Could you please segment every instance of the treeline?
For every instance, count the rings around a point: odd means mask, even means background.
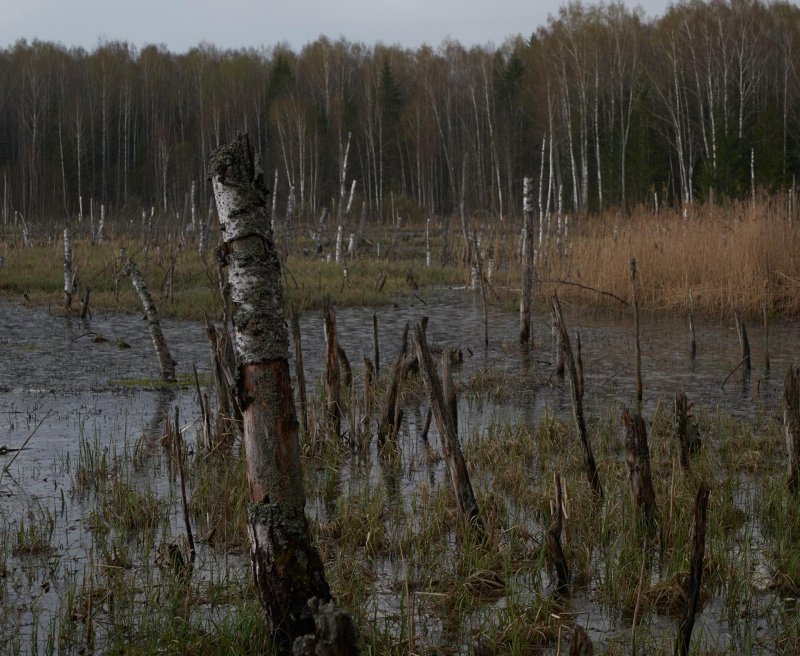
[[[621,5],[568,5],[528,38],[513,38],[497,49],[465,48],[457,42],[415,49],[320,39],[296,53],[285,47],[224,51],[205,44],[179,55],[153,45],[138,50],[126,43],[104,42],[91,52],[43,42],[20,42],[0,52],[0,212],[5,223],[19,211],[27,220],[61,222],[104,206],[109,215],[147,211],[185,213],[194,188],[200,208],[211,198],[206,169],[210,151],[244,130],[262,153],[267,186],[275,188],[276,213],[311,217],[324,210],[342,214],[347,206],[370,217],[414,217],[464,211],[502,216],[519,213],[522,176],[533,176],[537,211],[584,212],[644,203],[680,204],[790,188],[800,169],[800,8],[787,2],[695,0],[673,5],[664,16],[651,20]]]

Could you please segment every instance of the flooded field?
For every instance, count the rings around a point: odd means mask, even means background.
[[[398,439],[358,455],[348,444],[305,445],[308,506],[335,594],[354,613],[370,653],[470,653],[480,642],[498,653],[563,652],[575,622],[585,626],[599,653],[629,653],[634,638],[643,653],[670,653],[677,625],[675,594],[687,565],[696,480],[713,479],[705,607],[695,630],[695,653],[791,654],[800,626],[793,598],[799,557],[788,547],[796,536],[791,501],[781,496],[783,443],[780,427],[783,374],[798,354],[800,326],[778,320],[769,324],[769,370],[763,326],[749,327],[753,372],[733,371],[741,358],[734,322],[696,321],[697,355],[691,359],[685,319],[642,318],[643,414],[648,423],[656,487],[667,536],[652,558],[637,542],[623,473],[619,412],[634,399],[632,321],[629,314],[593,314],[565,305],[565,321],[582,339],[587,414],[607,492],[606,501],[593,508],[574,434],[569,385],[553,374],[554,351],[549,316],[535,315],[535,349],[522,353],[516,344],[517,316],[489,308],[489,349],[483,347],[483,311],[478,297],[462,290],[438,290],[408,297],[377,311],[383,377],[394,361],[404,323],[429,316],[428,338],[435,349],[461,348],[464,363],[454,370],[460,387],[459,431],[484,517],[495,538],[490,549],[469,544],[469,533],[457,522],[435,425],[421,438],[428,402],[418,381],[409,381],[403,392],[404,419]],[[225,463],[205,462],[196,443],[200,415],[192,366],[197,367],[201,388],[210,392],[210,354],[203,324],[164,320],[164,334],[178,366],[180,385],[162,388],[147,328],[140,315],[100,315],[89,321],[55,316],[46,310],[2,304],[0,313],[0,463],[0,617],[0,653],[195,653],[257,651],[266,639],[252,589],[241,515],[246,494],[235,444]],[[565,478],[569,501],[565,551],[574,568],[570,595],[557,595],[542,544],[556,467]],[[178,470],[161,438],[176,409],[188,452],[187,485],[198,553],[190,580],[177,574],[185,539]],[[676,470],[671,424],[673,395],[682,388],[692,402],[705,446],[691,476]],[[362,356],[372,356],[372,308],[337,310],[338,337],[355,369],[354,398],[362,392]],[[322,319],[316,311],[301,318],[306,377],[318,399],[324,358]]]

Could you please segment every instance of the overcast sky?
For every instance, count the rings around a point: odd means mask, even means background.
[[[101,39],[127,41],[138,47],[151,43],[162,44],[174,52],[182,52],[202,42],[214,43],[221,49],[268,46],[286,42],[296,51],[323,34],[334,41],[341,37],[371,45],[380,42],[414,48],[424,43],[436,46],[449,37],[468,46],[492,43],[499,46],[511,35],[522,34],[528,36],[547,21],[548,14],[556,14],[560,3],[535,0],[165,0],[0,0],[0,47],[8,47],[23,37],[29,41],[36,39],[93,49]],[[661,15],[670,2],[666,0],[625,0],[625,5],[642,7],[648,17]]]

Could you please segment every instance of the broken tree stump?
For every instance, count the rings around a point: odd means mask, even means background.
[[[583,408],[583,387],[572,351],[568,334],[557,295],[554,293],[551,300],[553,311],[554,323],[560,337],[566,363],[571,379],[573,413],[583,450],[584,463],[591,487],[597,498],[603,499],[603,492],[587,429]]]
[[[563,527],[563,515],[564,517],[562,486],[560,474],[556,473],[554,477],[555,489],[555,502],[551,501],[551,513],[553,520],[545,536],[549,556],[556,572],[557,582],[557,588],[558,592],[564,592],[568,589],[570,581],[569,570],[561,542],[561,535]]]
[[[399,390],[402,379],[404,367],[404,362],[408,348],[408,341],[409,325],[406,321],[402,335],[401,348],[392,371],[392,379],[389,386],[377,434],[378,445],[382,446],[387,438],[396,436],[399,429],[400,414],[398,410],[398,404]]]
[[[520,298],[520,318],[519,341],[521,345],[527,345],[531,340],[531,298],[533,270],[533,179],[529,177],[523,177],[523,242],[522,249],[523,255],[522,260],[522,286]]]
[[[133,260],[129,260],[123,271],[130,279],[141,301],[153,344],[159,363],[161,371],[161,376],[164,381],[175,382],[175,362],[169,352],[160,324],[160,320],[157,308],[142,276]]]
[[[786,446],[787,450],[788,485],[791,492],[796,494],[800,485],[800,386],[798,382],[798,372],[794,366],[790,364],[784,379],[783,404],[783,420]]]
[[[639,311],[637,296],[637,278],[636,280],[637,267],[635,258],[631,258],[630,264],[631,280],[631,303],[633,308],[634,318],[634,357],[636,389],[636,400],[639,407],[641,406],[643,396],[641,366],[640,328]]]
[[[580,625],[576,625],[573,632],[570,642],[568,656],[594,656],[594,651],[592,642],[585,630]]]
[[[65,226],[63,234],[64,244],[64,261],[63,265],[64,281],[64,307],[68,309],[71,307],[75,280],[72,269],[73,257],[71,234],[69,226]]]
[[[631,496],[646,526],[651,529],[658,520],[658,510],[651,476],[649,447],[645,422],[638,412],[630,413],[626,407],[622,413],[621,419],[625,432],[625,456],[628,472],[628,480]]]
[[[335,315],[329,301],[326,297],[323,310],[324,320],[324,332],[326,351],[326,374],[325,378],[326,398],[325,406],[329,429],[337,439],[341,437],[341,417],[339,364],[337,347]]]
[[[683,618],[680,624],[674,652],[675,656],[688,656],[691,637],[696,616],[700,609],[700,602],[705,544],[705,538],[708,500],[710,491],[708,483],[703,481],[700,486],[696,499],[695,508],[695,522],[688,582],[685,592],[687,602]]]
[[[267,193],[259,167],[254,162],[247,136],[240,135],[236,140],[215,150],[210,157],[209,169],[218,210],[223,243],[221,251],[228,268],[237,369],[244,424],[243,440],[250,497],[247,519],[253,575],[259,598],[271,624],[274,647],[281,656],[291,654],[293,643],[307,636],[316,636],[317,617],[323,609],[308,602],[314,598],[326,603],[332,599],[320,556],[313,545],[305,511],[305,495],[298,437],[298,429],[288,363],[288,331],[284,317],[280,262],[267,217]],[[349,618],[330,641],[343,646],[339,654],[358,654]]]
[[[700,447],[700,443],[699,432],[696,426],[690,421],[691,417],[689,413],[690,407],[685,392],[680,391],[675,394],[674,409],[674,430],[679,446],[680,460],[682,468],[688,472],[690,468],[690,456],[698,451]]]
[[[295,362],[295,374],[297,381],[301,423],[305,439],[309,441],[309,426],[306,387],[303,359],[299,317],[297,309],[293,308],[290,314],[290,321],[294,348]]]
[[[746,376],[751,370],[751,356],[749,342],[745,325],[737,309],[735,312],[735,322],[739,341],[742,360],[744,364],[744,371]]]
[[[452,410],[452,400],[448,403],[430,353],[425,332],[423,320],[414,327],[414,345],[423,381],[430,398],[433,413],[439,433],[450,479],[460,512],[473,529],[478,539],[482,541],[485,537],[485,530],[479,511],[460,444]]]

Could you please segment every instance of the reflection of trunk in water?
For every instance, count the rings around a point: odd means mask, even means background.
[[[164,421],[169,420],[170,414],[170,407],[175,398],[175,390],[167,388],[156,391],[155,409],[149,420],[146,423],[142,431],[143,438],[147,442],[154,442],[159,439],[163,432]]]

